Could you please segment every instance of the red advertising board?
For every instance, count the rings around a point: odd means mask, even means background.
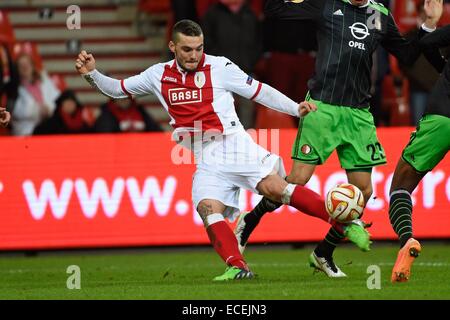
[[[195,164],[173,164],[174,153],[181,151],[175,148],[169,134],[154,133],[150,134],[64,136],[46,137],[0,137],[0,250],[27,249],[194,244],[207,244],[208,240],[201,222],[192,205],[191,198],[191,185]],[[447,157],[431,172],[423,180],[414,194],[414,222],[415,236],[419,238],[450,238],[450,158]],[[365,220],[374,222],[371,232],[375,239],[395,238],[388,219],[388,191],[393,171],[402,149],[408,141],[411,128],[381,128],[377,133],[386,150],[389,165],[375,168],[373,179],[375,198],[368,203],[364,216]],[[254,242],[315,241],[321,239],[328,229],[328,225],[321,221],[305,215],[285,206],[276,213],[268,214],[252,237]],[[345,173],[340,167],[335,154],[322,166],[318,167],[308,186],[323,195],[331,187],[345,180]],[[278,131],[260,131],[257,135],[259,142],[283,156],[287,170],[291,168],[290,149],[296,133],[295,129]],[[259,196],[246,192],[241,192],[241,210],[248,210],[258,202]],[[270,136],[269,143],[263,141],[266,136]]]

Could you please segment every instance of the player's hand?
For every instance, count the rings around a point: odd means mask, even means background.
[[[440,19],[443,12],[443,0],[425,0],[424,5],[424,9],[426,16],[425,25],[429,28],[433,29],[436,28],[437,24]]]
[[[0,107],[0,126],[5,127],[7,126],[11,118],[11,114],[7,111],[6,112],[6,108],[4,108]]]
[[[82,50],[79,54],[75,64],[77,71],[82,75],[83,75],[95,69],[95,60],[92,54],[88,54],[85,50]]]
[[[300,117],[304,117],[305,116],[310,112],[314,112],[317,110],[317,106],[313,103],[306,101],[304,101],[299,104],[299,113]]]

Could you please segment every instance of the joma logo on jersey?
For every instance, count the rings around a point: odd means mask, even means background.
[[[168,91],[170,104],[172,105],[187,104],[193,103],[197,103],[202,101],[202,95],[201,90],[190,89],[182,88],[173,88],[175,89],[169,89]]]

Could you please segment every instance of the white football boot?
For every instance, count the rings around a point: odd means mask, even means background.
[[[334,263],[332,257],[331,259],[327,259],[323,257],[318,257],[315,253],[313,251],[309,257],[309,262],[310,266],[314,268],[315,270],[324,272],[328,277],[335,278],[347,277],[347,275],[340,270]]]
[[[245,239],[244,240],[243,233],[246,227],[246,223],[244,219],[244,217],[250,212],[246,212],[239,215],[237,223],[234,230],[235,235],[238,242],[238,247],[241,254],[243,254],[245,250],[249,234],[247,235]]]

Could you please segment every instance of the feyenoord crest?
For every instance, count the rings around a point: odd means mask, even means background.
[[[309,154],[311,152],[311,148],[308,144],[304,144],[301,148],[301,152],[304,154]]]
[[[196,72],[196,73],[194,77],[194,81],[195,85],[199,88],[201,88],[205,85],[206,81],[206,77],[204,72]]]

